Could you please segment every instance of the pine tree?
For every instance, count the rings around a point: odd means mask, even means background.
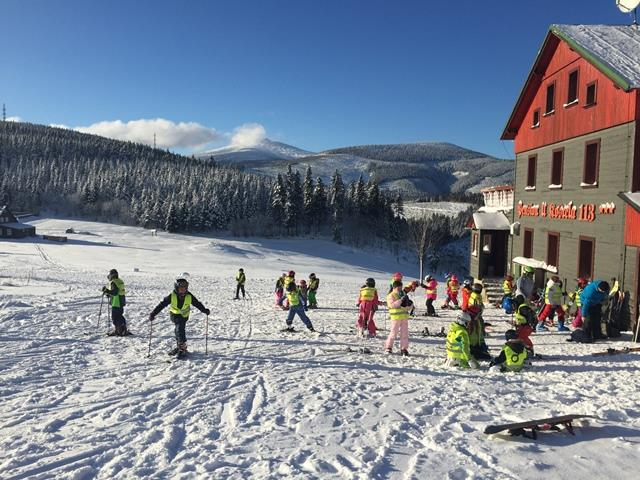
[[[306,170],[304,183],[303,184],[303,221],[307,234],[310,230],[312,225],[314,224],[316,212],[314,210],[314,185],[313,183],[311,167],[309,165]]]
[[[176,208],[173,201],[171,201],[165,220],[164,227],[167,232],[173,233],[178,231],[178,221]]]

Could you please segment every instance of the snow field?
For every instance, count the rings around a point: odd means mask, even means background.
[[[367,341],[354,337],[357,290],[366,276],[376,277],[381,295],[393,270],[411,271],[384,256],[356,251],[321,241],[249,241],[161,234],[153,238],[140,229],[93,223],[46,219],[33,223],[49,234],[73,225],[94,234],[71,236],[69,245],[29,240],[0,243],[0,327],[0,478],[347,478],[559,478],[633,478],[640,453],[637,356],[593,357],[589,353],[605,349],[610,344],[574,345],[564,341],[567,336],[552,332],[533,337],[537,352],[549,357],[521,375],[445,369],[444,338],[419,336],[425,325],[434,334],[451,321],[456,312],[440,311],[442,319],[420,317],[410,320],[410,358],[382,354],[384,337]],[[193,294],[212,310],[205,356],[205,316],[194,310],[186,327],[191,359],[169,363],[166,353],[175,343],[167,309],[154,320],[151,357],[147,358],[149,339],[148,313],[171,289],[173,275],[188,270]],[[308,313],[320,336],[280,333],[286,313],[273,308],[273,285],[278,274],[291,267],[306,278],[312,270],[322,280],[317,300],[322,308]],[[593,414],[599,417],[573,437],[565,433],[541,433],[537,441],[482,434],[485,425],[569,413]],[[100,288],[115,265],[128,286],[126,316],[134,337],[106,338],[106,304],[99,323]],[[487,341],[497,355],[508,316],[488,308],[485,317],[495,330]],[[235,274],[240,265],[247,271],[249,300],[233,302]],[[377,327],[389,329],[383,308],[376,315]],[[344,352],[364,344],[374,352],[370,355]],[[423,295],[414,295],[419,314],[424,313]],[[298,318],[293,326],[305,330]],[[616,341],[615,348],[632,344]]]

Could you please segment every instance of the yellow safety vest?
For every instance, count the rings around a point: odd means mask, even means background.
[[[296,290],[291,292],[287,292],[287,296],[288,302],[290,307],[296,306],[300,304],[299,293],[298,295],[298,290]]]
[[[468,303],[468,307],[475,306],[483,306],[483,303],[481,294],[474,292],[472,292],[469,297]]]
[[[553,285],[554,291],[550,298],[549,293],[551,287],[547,287],[545,290],[545,304],[561,304],[563,295],[561,289],[558,285]]]
[[[524,350],[519,354],[508,345],[505,345],[502,350],[504,351],[506,359],[506,369],[509,371],[519,371],[523,368],[525,360],[527,357],[527,352],[528,351]]]
[[[582,293],[584,289],[582,288],[577,288],[576,291],[570,294],[570,298],[573,300],[576,307],[579,308],[581,307],[581,303],[580,296]]]
[[[526,325],[528,322],[528,318],[522,313],[521,309],[526,308],[530,308],[526,303],[522,303],[518,308],[515,313],[515,319],[517,324],[522,325]]]
[[[182,308],[178,308],[178,295],[174,292],[171,293],[171,298],[170,313],[181,316],[184,318],[188,318],[190,313],[190,309],[192,298],[191,294],[187,293],[184,299]]]
[[[394,292],[392,292],[387,295],[387,303],[389,316],[392,321],[404,320],[409,318],[409,314],[403,307],[397,308],[392,308],[391,304],[401,298],[399,295]]]
[[[511,295],[513,292],[513,286],[509,280],[504,280],[502,287],[505,295]]]
[[[119,278],[114,278],[109,282],[114,284],[118,289],[118,294],[111,297],[111,307],[121,307],[121,296],[125,296],[125,286],[123,281]],[[112,289],[111,284],[109,287],[110,291]]]
[[[284,285],[285,289],[291,282],[295,281],[295,279],[294,277],[286,276],[284,279]]]
[[[371,301],[373,300],[377,291],[375,287],[362,287],[360,290],[360,300]]]
[[[244,284],[246,280],[246,277],[244,273],[238,273],[236,277],[236,279],[237,283],[242,284]]]
[[[446,346],[447,356],[450,358],[464,360],[469,360],[470,356],[470,351],[469,347],[470,345],[468,332],[464,327],[456,323],[451,323],[446,340]]]

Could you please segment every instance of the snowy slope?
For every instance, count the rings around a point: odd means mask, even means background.
[[[235,164],[249,162],[269,162],[275,160],[293,160],[313,154],[312,153],[293,146],[267,139],[265,139],[256,145],[251,147],[242,147],[230,146],[203,152],[195,155],[200,158],[208,158],[213,157],[217,162]]]
[[[444,345],[442,338],[418,336],[424,325],[436,332],[453,317],[447,310],[443,319],[425,320],[424,316],[410,321],[412,357],[382,356],[382,339],[366,341],[374,355],[344,354],[344,348],[361,344],[349,331],[356,317],[355,300],[362,279],[374,275],[382,289],[393,270],[410,271],[411,266],[395,264],[393,258],[313,240],[237,240],[164,234],[154,237],[142,229],[78,221],[41,219],[34,222],[40,232],[56,233],[70,227],[87,233],[71,236],[68,244],[28,240],[0,241],[0,342],[0,479],[100,478],[342,478],[346,479],[473,478],[637,478],[640,424],[637,367],[640,356],[629,354],[604,359],[588,355],[608,345],[572,345],[556,332],[535,336],[537,352],[553,356],[521,375],[452,370],[443,367]],[[188,361],[167,364],[165,351],[173,345],[172,328],[165,310],[154,323],[151,358],[146,358],[149,340],[148,312],[170,289],[174,274],[189,271],[193,293],[211,309],[207,352],[205,356],[204,315],[194,312],[186,328],[192,356]],[[276,275],[291,267],[304,277],[313,270],[320,278],[319,309],[309,314],[322,337],[280,333],[285,313],[273,308],[272,289]],[[598,415],[599,419],[572,437],[565,433],[542,433],[537,442],[482,434],[485,424],[575,412]],[[109,268],[118,267],[128,289],[127,317],[134,337],[106,338],[105,310],[98,324],[99,292]],[[247,273],[251,301],[232,301],[234,275],[240,265]],[[486,318],[499,332],[504,330],[501,312],[488,308]],[[379,328],[389,328],[382,308],[376,316]],[[500,342],[498,335],[488,338],[493,351]]]

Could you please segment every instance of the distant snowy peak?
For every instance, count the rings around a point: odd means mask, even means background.
[[[213,157],[215,161],[226,163],[235,163],[280,160],[294,160],[314,154],[313,152],[306,151],[290,145],[266,139],[254,146],[246,147],[230,146],[218,149],[206,151],[196,155],[198,158],[206,158]]]

